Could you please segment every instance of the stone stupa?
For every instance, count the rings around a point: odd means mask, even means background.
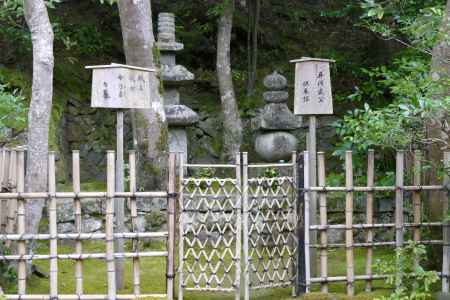
[[[291,132],[299,128],[301,125],[296,116],[290,110],[287,105],[289,95],[286,90],[287,86],[287,81],[285,77],[275,71],[273,73],[265,77],[263,81],[265,88],[269,90],[263,93],[263,97],[266,103],[261,113],[257,116],[253,127],[258,130],[255,142],[255,150],[262,159],[267,162],[277,162],[281,160],[289,160],[293,151],[297,151],[297,138]]]
[[[165,111],[169,127],[169,152],[179,152],[183,153],[183,158],[185,162],[187,161],[188,145],[186,127],[191,126],[198,122],[199,118],[196,112],[180,102],[180,94],[178,90],[179,86],[193,80],[195,75],[187,70],[184,66],[176,64],[176,52],[181,51],[185,46],[181,43],[176,42],[175,35],[175,16],[171,13],[160,13],[158,17],[158,39],[157,43],[160,53],[161,72],[164,85],[164,103]]]

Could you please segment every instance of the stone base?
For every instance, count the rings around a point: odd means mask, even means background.
[[[169,128],[169,151],[172,152],[182,153],[183,161],[187,163],[187,137],[186,130],[183,128]]]
[[[266,132],[268,133],[263,133],[257,136],[255,143],[255,149],[258,154],[264,161],[269,162],[276,162],[282,160],[290,160],[293,151],[297,151],[297,140],[295,136],[287,132]]]

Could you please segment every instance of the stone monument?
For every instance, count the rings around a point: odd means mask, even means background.
[[[175,16],[171,13],[160,13],[158,17],[158,39],[157,43],[160,53],[160,59],[162,79],[164,83],[164,96],[165,111],[169,127],[169,151],[174,152],[179,152],[183,153],[185,163],[187,160],[187,138],[186,127],[197,123],[199,119],[197,113],[185,105],[180,104],[180,95],[178,88],[181,84],[194,80],[194,74],[188,71],[184,66],[176,64],[176,52],[181,51],[185,46],[181,43],[176,42],[175,35]]]
[[[286,160],[290,159],[292,152],[297,150],[297,138],[290,132],[299,128],[301,125],[296,116],[288,109],[287,103],[289,95],[286,90],[287,84],[286,78],[275,71],[264,78],[264,86],[269,90],[263,93],[263,97],[266,103],[261,112],[254,121],[254,128],[258,130],[255,142],[255,150],[262,159],[268,162],[276,162],[282,160]]]

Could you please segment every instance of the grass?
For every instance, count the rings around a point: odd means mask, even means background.
[[[321,289],[317,284],[313,288],[313,293],[303,296],[304,300],[351,299],[359,300],[372,299],[376,296],[389,294],[389,288],[385,286],[384,281],[373,281],[375,293],[363,293],[364,287],[364,282],[354,283],[357,294],[354,298],[345,296],[345,283],[329,284],[329,290],[333,295],[317,293]],[[165,293],[165,258],[141,258],[141,293]],[[106,265],[103,260],[86,260],[83,266],[84,290],[86,294],[107,294]],[[59,274],[59,293],[64,294],[74,294],[75,290],[74,268],[75,262],[67,259],[58,262]],[[330,276],[345,275],[345,252],[341,250],[329,251],[329,264]],[[291,288],[252,291],[252,299],[264,300],[275,299],[290,300]],[[49,280],[33,275],[27,283],[27,294],[49,294]],[[203,293],[185,292],[185,300],[220,300],[233,299],[233,295],[224,293]],[[122,294],[132,294],[132,266],[131,259],[125,259],[125,287],[118,292]],[[365,251],[361,249],[355,249],[355,274],[364,274],[365,262]],[[83,245],[83,253],[97,253],[105,251],[105,244],[100,242],[85,241]],[[142,248],[146,250],[161,250],[165,248],[163,242],[156,241]],[[38,260],[34,262],[42,271],[49,273],[49,262],[45,260]],[[383,259],[392,253],[392,249],[375,251],[375,258]],[[74,253],[74,248],[69,245],[59,245],[59,253]],[[38,245],[37,253],[48,254],[48,245],[43,243]],[[9,287],[5,292],[14,293],[15,287]]]

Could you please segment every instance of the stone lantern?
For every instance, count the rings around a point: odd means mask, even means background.
[[[268,91],[263,93],[263,97],[266,103],[261,113],[255,120],[254,126],[258,131],[255,143],[255,150],[264,161],[271,162],[276,162],[282,160],[288,160],[291,156],[293,151],[297,151],[297,138],[290,132],[300,127],[300,123],[295,115],[288,108],[287,103],[289,95],[286,90],[287,84],[287,79],[276,71],[265,77],[263,82],[265,87]]]
[[[171,13],[160,13],[158,17],[158,40],[157,45],[161,53],[160,58],[162,79],[164,83],[164,97],[165,111],[169,127],[169,151],[174,152],[180,152],[184,154],[183,160],[187,162],[187,138],[186,127],[190,126],[198,122],[199,119],[197,113],[185,105],[180,103],[180,95],[178,88],[181,84],[194,80],[194,74],[188,71],[184,66],[176,64],[176,52],[181,51],[185,46],[181,43],[176,42],[175,35],[175,16]]]

